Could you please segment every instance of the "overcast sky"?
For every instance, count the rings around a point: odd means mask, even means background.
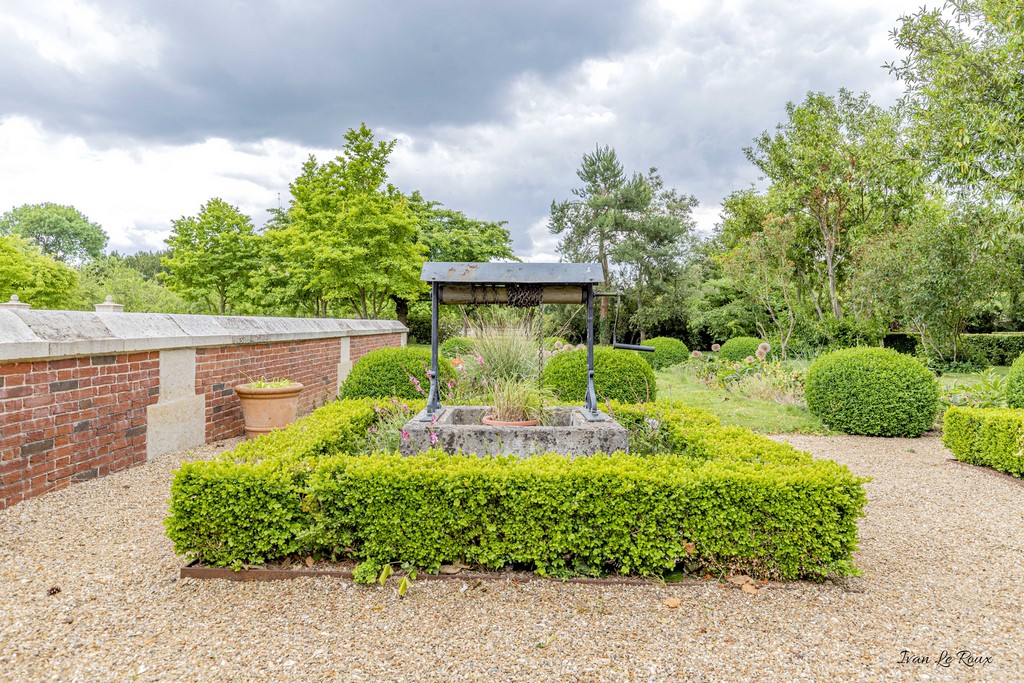
[[[612,145],[630,172],[658,167],[668,185],[699,197],[698,223],[705,230],[715,225],[723,196],[759,180],[741,151],[756,135],[782,121],[786,102],[802,100],[807,91],[866,90],[881,104],[894,103],[902,88],[881,65],[898,56],[887,35],[902,14],[914,11],[926,0],[727,0],[723,1],[533,0],[499,3],[471,2],[278,0],[0,0],[0,212],[24,203],[53,202],[74,205],[105,228],[118,251],[162,248],[173,219],[195,213],[210,197],[221,196],[263,224],[267,208],[287,203],[289,184],[310,152],[323,161],[339,153],[343,131],[364,121],[379,137],[398,140],[390,171],[392,183],[480,219],[507,220],[519,255],[536,260],[557,260],[546,224],[551,200],[568,198],[581,157],[598,145]]]

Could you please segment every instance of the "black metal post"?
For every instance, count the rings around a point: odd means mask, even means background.
[[[439,355],[439,284],[434,282],[431,288],[431,303],[432,309],[431,332],[431,368],[428,374],[430,383],[425,419],[430,421],[441,408],[438,383],[439,373],[438,359]]]
[[[594,292],[593,285],[586,285],[585,296],[587,308],[587,357],[588,379],[585,408],[594,419],[598,416],[597,400],[594,382]]]

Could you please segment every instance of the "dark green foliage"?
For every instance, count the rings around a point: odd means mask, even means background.
[[[1006,393],[1006,403],[1009,408],[1024,409],[1024,355],[1020,355],[1013,363],[1007,376]]]
[[[405,324],[409,331],[410,343],[414,343],[430,345],[431,341],[431,308],[429,302],[413,302],[409,305],[409,309],[406,319]],[[462,330],[462,323],[453,307],[441,307],[438,324],[439,338],[439,343],[442,343],[451,337],[459,335]]]
[[[938,409],[938,384],[934,374],[917,359],[889,349],[864,347],[834,351],[819,357],[809,369],[806,380],[805,395],[809,410],[832,428],[845,433],[878,436],[918,436],[933,426]]]
[[[655,337],[645,340],[643,344],[655,347],[655,352],[639,352],[642,358],[656,371],[686,361],[689,356],[689,350],[683,341],[669,337]]]
[[[993,333],[991,334],[964,334],[961,340],[962,355],[974,363],[985,367],[1010,365],[1024,353],[1024,333]]]
[[[612,400],[634,403],[656,400],[657,386],[653,370],[637,353],[598,346],[594,348],[595,388],[599,401]],[[571,403],[585,402],[587,386],[587,353],[584,349],[556,354],[548,361],[544,369],[542,379],[544,387],[550,389],[560,400]]]
[[[943,420],[943,442],[961,462],[990,467],[1017,477],[1024,477],[1024,412],[1015,409],[952,407],[945,412]]]
[[[187,463],[175,474],[167,531],[178,553],[215,565],[238,567],[298,553],[320,556],[348,556],[364,562],[367,577],[387,563],[406,563],[435,572],[445,562],[460,561],[495,569],[517,563],[543,574],[659,574],[684,559],[709,572],[745,571],[762,578],[814,578],[855,573],[850,557],[856,546],[856,524],[866,502],[861,480],[833,461],[815,461],[807,454],[742,429],[721,427],[711,414],[676,404],[610,405],[636,438],[642,428],[658,430],[661,448],[679,449],[675,454],[602,455],[572,459],[552,453],[528,458],[450,455],[434,451],[407,458],[392,454],[346,455],[315,433],[347,435],[373,419],[373,401],[342,401],[314,412],[311,426],[292,425],[276,438],[262,437],[217,460]]]
[[[884,336],[882,342],[883,346],[908,355],[915,355],[920,343],[920,339],[917,335],[905,333],[891,333]]]
[[[431,362],[431,353],[429,348],[414,348],[405,347],[381,349],[368,353],[356,362],[341,389],[338,397],[347,399],[372,397],[384,398],[393,396],[408,399],[420,398],[428,391],[429,381],[426,374]],[[439,362],[440,381],[444,382],[454,377],[454,371],[448,362]],[[419,384],[419,388],[409,377],[415,377]]]
[[[473,339],[466,337],[450,337],[444,343],[440,344],[439,349],[440,354],[445,358],[450,359],[458,358],[473,352]]]
[[[718,353],[719,357],[728,360],[741,361],[750,356],[755,356],[760,344],[764,343],[764,340],[751,337],[735,337],[723,343]]]

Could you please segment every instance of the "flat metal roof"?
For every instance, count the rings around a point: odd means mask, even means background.
[[[426,282],[446,284],[496,285],[509,283],[555,285],[582,285],[599,284],[604,281],[600,263],[483,263],[461,262],[428,262],[423,265],[421,280]]]

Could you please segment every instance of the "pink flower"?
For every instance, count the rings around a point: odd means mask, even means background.
[[[691,352],[691,357],[697,359],[702,358],[702,354],[699,350],[695,350]]]
[[[400,430],[400,434],[402,439],[407,440],[411,438],[409,433],[403,429],[404,430]]]
[[[430,431],[429,434],[430,441],[432,445],[436,446],[439,442],[439,438],[437,434],[433,431]]]
[[[376,425],[372,425],[371,427],[370,425],[369,432],[371,434],[376,434],[377,430],[377,429]]]
[[[485,364],[484,363],[484,359],[479,355],[477,355],[476,358],[476,362],[481,365]]]
[[[711,348],[712,352],[717,352],[720,350],[721,346],[720,344],[714,343]]]

